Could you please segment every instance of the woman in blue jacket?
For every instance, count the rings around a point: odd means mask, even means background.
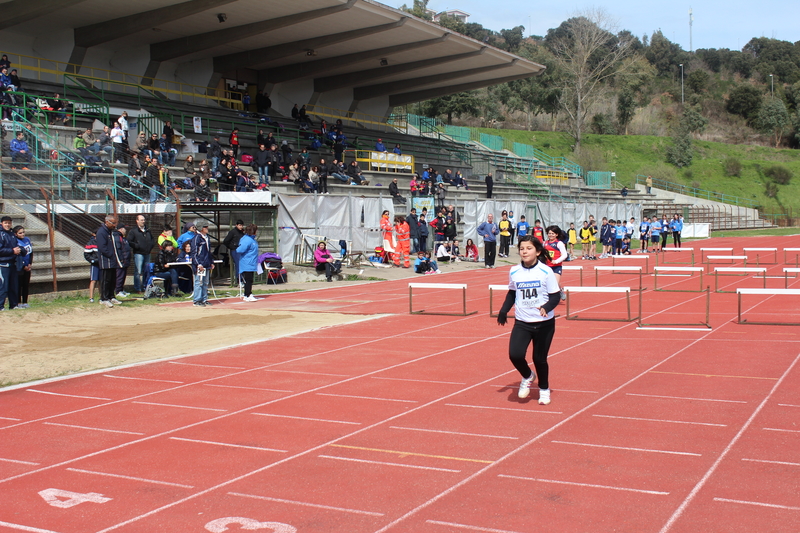
[[[18,308],[28,308],[28,299],[31,274],[33,253],[30,239],[25,236],[25,228],[21,225],[13,228],[13,232],[16,237],[17,245],[24,251],[16,256],[16,267],[18,275],[18,293],[19,299]]]
[[[672,231],[673,237],[673,247],[677,248],[681,248],[681,234],[683,227],[683,222],[679,215],[680,214],[675,213],[673,218],[670,222],[669,226]]]
[[[258,300],[252,294],[252,288],[254,276],[258,266],[259,249],[256,240],[257,226],[254,224],[249,224],[245,229],[245,234],[241,237],[238,247],[236,251],[239,256],[239,273],[240,281],[244,286],[244,301],[253,302]]]

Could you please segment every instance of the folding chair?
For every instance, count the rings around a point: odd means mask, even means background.
[[[144,290],[144,294],[147,295],[149,289],[156,287],[159,282],[162,290],[161,298],[163,298],[166,293],[166,280],[162,278],[156,277],[154,274],[155,269],[154,267],[154,263],[150,262],[145,264],[145,268],[143,273],[143,277],[146,281]]]

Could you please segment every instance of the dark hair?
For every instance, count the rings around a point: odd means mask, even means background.
[[[538,238],[530,234],[520,237],[517,246],[519,251],[523,242],[530,242],[534,247],[536,251],[537,260],[541,261],[545,264],[547,255],[543,244]]]
[[[181,250],[183,251],[187,251],[185,249],[188,244],[191,248],[191,241],[187,240],[188,241],[184,241],[184,242],[181,246]]]
[[[552,232],[556,234],[556,237],[559,241],[564,235],[564,233],[558,225],[551,225],[546,228],[546,233],[548,233]]]
[[[4,217],[0,218],[0,222],[10,221],[14,221],[13,220],[10,216],[2,216]]]
[[[258,228],[256,224],[251,223],[246,226],[245,230],[245,234],[248,235],[252,236],[256,235]]]
[[[244,222],[240,219],[238,219],[235,224],[236,225],[244,225]]]
[[[174,246],[174,244],[171,239],[166,239],[162,242],[161,247],[163,249],[165,249],[171,246],[175,247]]]
[[[18,226],[13,227],[11,231],[15,234],[20,230],[24,230],[25,229],[24,226],[20,225],[16,225]]]

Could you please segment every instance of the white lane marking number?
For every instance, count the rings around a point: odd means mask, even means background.
[[[51,506],[64,509],[69,508],[87,502],[102,504],[113,499],[106,497],[98,493],[79,493],[53,488],[41,490],[38,494]]]
[[[296,533],[297,529],[290,525],[284,523],[272,522],[262,522],[252,519],[240,517],[227,517],[214,520],[205,525],[205,529],[212,533],[222,533],[229,530],[228,525],[234,524],[238,524],[242,530],[269,530],[275,533]]]

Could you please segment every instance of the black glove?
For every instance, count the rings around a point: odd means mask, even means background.
[[[507,312],[501,311],[499,313],[498,311],[497,321],[498,325],[504,326],[507,322],[508,319]]]

